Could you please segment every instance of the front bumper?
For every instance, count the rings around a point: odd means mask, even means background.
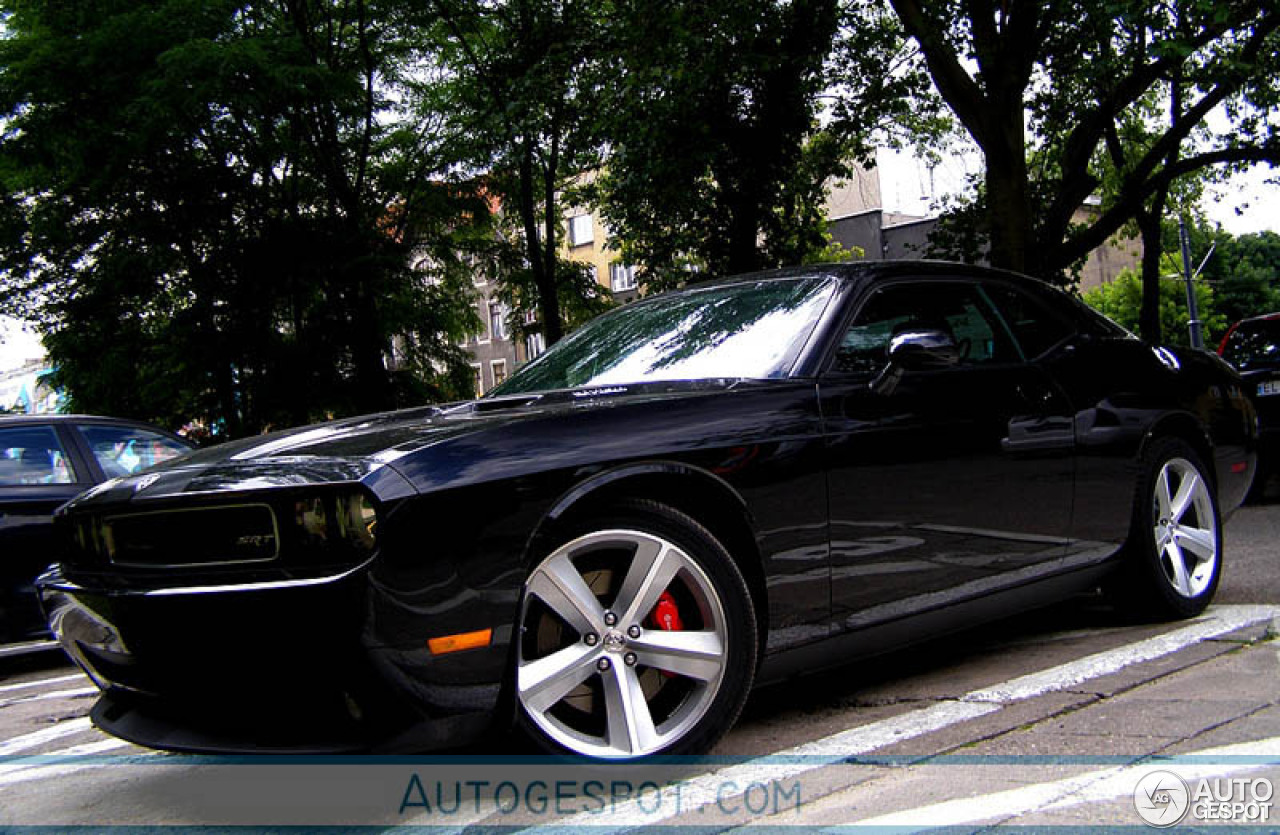
[[[424,644],[396,646],[378,637],[377,622],[385,605],[365,566],[332,576],[303,581],[142,590],[111,588],[82,579],[72,580],[57,566],[38,581],[42,603],[54,633],[66,651],[104,691],[91,716],[96,725],[114,735],[156,749],[205,752],[289,752],[412,751],[449,747],[473,740],[494,722],[501,682],[492,655],[505,652],[506,642],[482,652],[432,657]]]

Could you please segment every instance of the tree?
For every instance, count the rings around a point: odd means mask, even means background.
[[[1189,240],[1196,266],[1208,255],[1200,275],[1213,287],[1216,307],[1229,322],[1280,310],[1280,235],[1270,231],[1234,236],[1217,226],[1203,220],[1189,224]],[[1178,241],[1176,224],[1166,223],[1164,230],[1165,248],[1172,253],[1177,251]]]
[[[1103,4],[1058,0],[995,4],[986,0],[951,0],[928,4],[915,0],[890,0],[906,31],[914,38],[939,92],[981,150],[986,164],[983,215],[992,264],[1056,278],[1144,210],[1161,207],[1160,193],[1185,176],[1210,167],[1280,161],[1280,145],[1275,134],[1280,8],[1261,0],[1160,4],[1131,0]],[[1103,164],[1116,172],[1098,217],[1080,225],[1073,217],[1085,198],[1103,189]],[[1152,99],[1169,105],[1160,121],[1143,119],[1144,135],[1136,143],[1124,144],[1124,131],[1135,123],[1135,109],[1151,106]],[[1209,115],[1224,109],[1232,124],[1219,131]]]
[[[1086,292],[1083,297],[1085,302],[1121,325],[1133,331],[1137,330],[1145,296],[1141,273],[1130,269],[1124,269],[1113,282]],[[1167,344],[1190,346],[1188,326],[1190,318],[1188,313],[1185,283],[1179,280],[1165,279],[1159,285],[1159,311],[1161,331],[1165,336]],[[1214,291],[1206,281],[1199,279],[1194,284],[1200,319],[1207,343],[1224,334],[1229,319],[1217,310]],[[1174,261],[1166,260],[1164,267],[1169,271],[1176,267]]]
[[[0,166],[7,196],[0,210],[0,261],[5,302],[22,302],[51,328],[45,342],[74,408],[159,420],[171,425],[197,417],[237,435],[333,415],[383,408],[453,391],[467,374],[457,343],[472,324],[470,279],[448,259],[434,259],[429,273],[409,267],[425,236],[467,238],[457,219],[482,200],[435,186],[425,174],[439,167],[432,144],[406,126],[390,91],[407,69],[407,23],[397,4],[373,0],[261,0],[89,0],[74,4],[4,0],[7,37],[0,44],[0,108],[6,115]],[[396,336],[406,336],[402,370],[393,374],[386,361]]]
[[[504,216],[515,227],[506,239],[520,250],[522,260],[499,259],[505,266],[496,276],[517,313],[537,309],[548,346],[562,337],[566,321],[562,304],[597,312],[606,304],[593,283],[582,281],[582,271],[561,256],[562,193],[574,178],[599,165],[601,147],[594,119],[600,95],[595,55],[603,4],[583,0],[510,0],[481,4],[459,0],[431,0],[416,19],[429,35],[419,44],[420,61],[430,69],[424,82],[415,85],[420,111],[429,117],[442,113],[448,156],[467,172],[484,174],[487,190],[500,199]]]
[[[838,0],[671,1],[660,3],[617,1],[609,30],[608,75],[613,80],[601,110],[607,117],[608,164],[589,194],[599,205],[627,262],[642,266],[642,280],[653,288],[673,287],[695,270],[726,275],[807,260],[830,245],[821,208],[828,179],[846,173],[860,132],[819,129],[820,97],[834,81],[828,59],[836,45],[842,12]]]

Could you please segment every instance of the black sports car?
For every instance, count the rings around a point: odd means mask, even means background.
[[[58,519],[75,545],[42,583],[47,614],[67,650],[104,689],[92,717],[106,731],[152,747],[200,751],[414,749],[451,744],[515,721],[548,748],[609,759],[707,750],[734,721],[751,687],[1111,583],[1125,606],[1161,617],[1194,616],[1212,599],[1222,567],[1221,513],[1238,506],[1253,474],[1256,421],[1237,374],[1214,354],[1152,348],[1069,297],[1029,278],[960,265],[902,262],[789,269],[709,283],[633,303],[586,324],[479,401],[344,420],[198,451],[147,475],[114,480],[70,502]]]
[[[0,651],[7,653],[53,645],[33,587],[37,576],[56,558],[52,515],[56,508],[94,484],[116,476],[127,475],[191,450],[193,444],[157,427],[129,420],[94,416],[41,414],[0,416],[0,640]]]

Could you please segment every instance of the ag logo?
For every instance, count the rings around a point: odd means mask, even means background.
[[[1173,826],[1181,822],[1186,815],[1190,804],[1190,793],[1184,781],[1175,774],[1165,771],[1155,771],[1146,775],[1138,782],[1134,792],[1135,809],[1145,822],[1154,827],[1163,828]]]

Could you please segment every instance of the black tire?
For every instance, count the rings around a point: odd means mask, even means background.
[[[519,726],[544,750],[603,759],[632,760],[658,755],[696,754],[708,751],[736,721],[751,687],[757,660],[757,621],[744,577],[724,547],[696,520],[673,508],[649,500],[629,500],[569,526],[528,575],[522,596],[515,650],[514,695]],[[600,609],[577,604],[561,591],[567,586],[578,590],[578,601],[590,594]],[[686,635],[659,628],[652,617],[659,611],[668,617],[664,622]],[[633,580],[647,571],[659,579],[638,586]]]
[[[1222,556],[1222,529],[1215,485],[1198,453],[1180,438],[1167,437],[1154,440],[1143,456],[1137,484],[1130,531],[1123,556],[1124,564],[1109,591],[1116,604],[1141,617],[1165,620],[1186,618],[1201,614],[1211,601],[1221,578]],[[1159,490],[1176,500],[1186,478],[1193,474],[1204,490],[1197,490],[1193,480],[1187,487],[1196,494],[1178,515],[1176,506],[1162,512]],[[1168,486],[1162,486],[1162,472]]]

